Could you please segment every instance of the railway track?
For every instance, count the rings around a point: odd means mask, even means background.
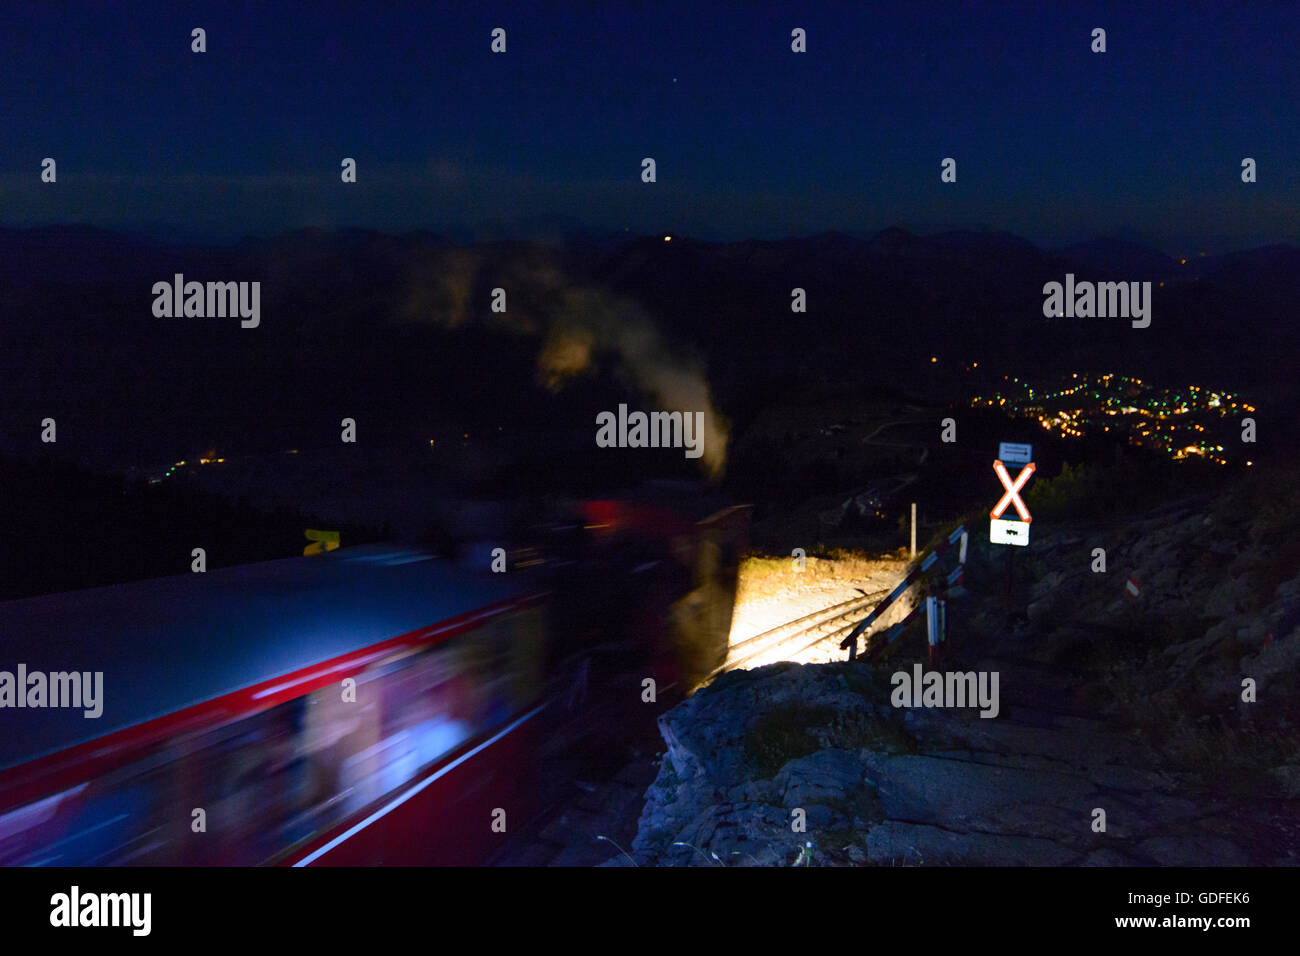
[[[555,802],[492,862],[504,866],[593,866],[624,855],[619,850],[631,846],[645,790],[658,772],[658,762],[651,757],[660,741],[655,737],[631,748],[621,761],[614,760],[618,773],[586,765],[579,775],[591,779]],[[892,590],[886,587],[825,607],[752,636],[731,647],[727,662],[707,679],[775,652],[795,656],[821,643],[841,639]],[[574,773],[552,775],[577,780]]]
[[[892,588],[885,588],[823,608],[750,637],[732,646],[726,662],[711,675],[709,679],[776,652],[792,656],[800,654],[819,644],[844,638],[862,618],[873,609],[878,601],[889,594]]]

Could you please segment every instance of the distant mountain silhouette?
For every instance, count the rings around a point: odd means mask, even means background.
[[[1145,279],[1166,279],[1176,270],[1176,261],[1166,254],[1130,241],[1119,239],[1096,239],[1091,241],[1076,244],[1061,250],[1059,254],[1069,261],[1081,267],[1089,275],[1080,277],[1100,276],[1108,279],[1118,276],[1126,271],[1139,270]]]
[[[1293,380],[1300,328],[1288,319],[1300,294],[1300,249],[1279,245],[1179,263],[1158,250],[1112,238],[1046,251],[1008,233],[957,231],[922,237],[895,226],[865,238],[830,232],[802,239],[707,243],[690,238],[583,236],[563,243],[504,240],[466,245],[435,233],[304,230],[222,246],[177,245],[81,226],[0,230],[1,451],[29,454],[42,417],[59,419],[59,451],[94,447],[95,455],[141,463],[215,444],[234,447],[337,443],[340,418],[358,417],[366,442],[423,442],[437,429],[586,427],[595,412],[637,395],[598,349],[595,375],[582,376],[557,394],[538,385],[537,356],[546,335],[530,318],[532,277],[543,276],[556,288],[584,290],[566,309],[598,296],[615,310],[641,309],[676,349],[701,357],[722,410],[738,414],[766,388],[825,378],[951,399],[970,393],[979,383],[963,366],[1026,377],[1087,367],[1231,388],[1284,389]],[[1134,330],[1124,318],[1050,319],[1042,316],[1043,283],[1062,280],[1068,271],[1080,279],[1153,282],[1152,326]],[[151,286],[178,273],[197,281],[261,281],[262,327],[246,331],[232,318],[154,318]],[[489,306],[491,289],[508,284],[508,313],[495,317]],[[806,291],[807,312],[790,310],[794,288]]]

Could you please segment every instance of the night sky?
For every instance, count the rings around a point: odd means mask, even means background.
[[[0,226],[79,222],[167,237],[227,240],[309,226],[431,230],[461,237],[552,231],[670,232],[718,240],[812,234],[830,229],[865,234],[894,224],[922,232],[949,228],[1004,229],[1046,245],[1117,234],[1171,250],[1213,251],[1300,239],[1300,4],[1177,4],[776,4],[624,3],[597,4],[167,3],[123,6],[32,3],[8,10],[0,41]],[[342,185],[338,163],[347,155],[359,161],[358,184]],[[1246,155],[1259,161],[1258,183],[1242,184],[1239,164]],[[640,182],[640,161],[649,155],[658,161],[658,183]],[[940,159],[957,158],[958,183],[940,183]],[[40,183],[40,160],[57,159],[59,183]],[[490,53],[490,30],[508,30],[508,53]],[[190,29],[207,29],[207,53],[190,52]],[[808,53],[790,52],[792,28],[807,29]],[[1106,28],[1108,53],[1092,54],[1090,31]]]

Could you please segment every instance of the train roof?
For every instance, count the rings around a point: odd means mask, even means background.
[[[427,553],[371,544],[309,557],[293,558],[0,603],[0,670],[15,674],[20,662],[30,672],[103,672],[102,717],[85,718],[82,708],[0,709],[0,770],[361,649],[526,593],[529,578],[520,574],[475,574]]]

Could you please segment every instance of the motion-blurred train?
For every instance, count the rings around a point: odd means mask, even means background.
[[[506,547],[506,571],[468,567],[424,551],[377,545],[0,604],[0,865],[383,865],[487,863],[537,811],[538,756],[560,728],[586,719],[616,726],[628,715],[651,719],[721,664],[726,654],[739,557],[747,543],[748,509],[716,506],[701,496],[641,496],[581,502],[524,543]],[[70,673],[102,675],[101,716],[85,717],[89,699],[55,709],[51,695],[75,689]]]

